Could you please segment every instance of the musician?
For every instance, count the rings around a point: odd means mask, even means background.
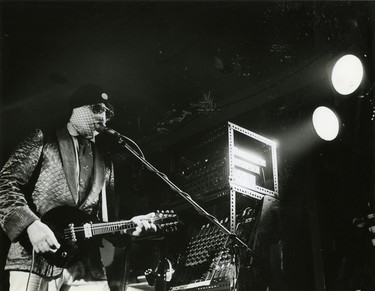
[[[32,132],[14,151],[0,172],[0,224],[11,241],[5,268],[9,273],[10,290],[15,291],[26,290],[30,291],[41,290],[61,290],[70,286],[67,290],[109,290],[105,272],[98,247],[90,251],[71,266],[65,267],[58,267],[47,262],[44,255],[55,251],[61,246],[53,231],[41,219],[46,212],[61,206],[72,206],[88,214],[101,218],[107,214],[112,221],[114,211],[110,211],[114,193],[114,176],[112,163],[100,153],[95,143],[95,137],[98,133],[95,128],[97,124],[105,125],[113,116],[114,112],[107,93],[98,86],[90,84],[78,88],[72,95],[69,102],[72,112],[69,122],[62,128],[51,133],[38,129]],[[131,218],[138,227],[130,234],[134,236],[156,231],[156,226],[146,220],[153,217],[154,213]],[[23,238],[28,238],[33,248],[33,252],[24,247]],[[107,208],[102,205],[108,204]]]

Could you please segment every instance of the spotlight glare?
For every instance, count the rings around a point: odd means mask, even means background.
[[[337,137],[339,130],[339,120],[335,113],[330,109],[326,107],[322,106],[316,108],[313,114],[312,119],[313,125],[316,132],[320,138],[327,141],[331,141]]]
[[[363,75],[363,67],[360,59],[353,55],[349,54],[340,58],[336,63],[333,68],[331,76],[332,85],[339,94],[343,95],[347,95],[352,93],[358,88],[362,81]]]

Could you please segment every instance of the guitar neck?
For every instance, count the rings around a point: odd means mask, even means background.
[[[77,227],[72,223],[68,225],[68,228],[64,229],[64,237],[69,240],[76,241],[82,238],[87,239],[97,235],[101,235],[111,233],[118,232],[122,230],[131,230],[136,228],[137,224],[130,220],[120,220],[122,221],[109,222],[97,223],[93,223],[89,222]],[[173,229],[177,223],[179,221],[174,214],[162,215],[158,214],[157,216],[146,220],[156,225],[160,228],[167,228]]]
[[[124,221],[109,222],[103,223],[95,223],[91,225],[92,236],[93,235],[99,235],[111,233],[120,231],[123,230],[134,229],[138,226],[135,223],[130,220],[126,220]]]

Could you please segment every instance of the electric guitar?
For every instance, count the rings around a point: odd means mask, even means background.
[[[137,225],[130,220],[124,220],[112,222],[93,222],[92,217],[78,209],[74,207],[66,206],[62,206],[52,209],[44,214],[41,221],[49,226],[54,233],[61,246],[54,252],[49,252],[41,254],[49,264],[64,268],[68,267],[85,255],[89,255],[90,251],[95,246],[100,245],[101,240],[94,240],[105,234],[114,233],[124,230],[131,230],[135,229]],[[172,212],[166,211],[164,212],[156,212],[155,217],[147,220],[151,223],[157,225],[158,231],[165,232],[176,230],[179,222],[177,215]],[[32,252],[32,246],[27,236],[19,241],[28,251]]]

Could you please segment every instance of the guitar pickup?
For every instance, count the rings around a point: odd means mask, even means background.
[[[91,238],[93,236],[92,229],[92,224],[90,223],[85,223],[83,226],[84,231],[84,235],[86,239]]]

